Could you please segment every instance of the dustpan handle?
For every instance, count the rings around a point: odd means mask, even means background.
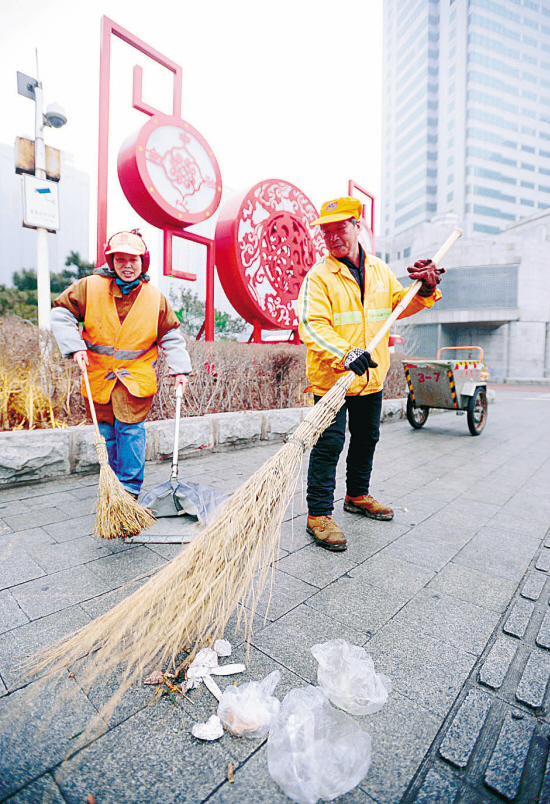
[[[181,384],[177,386],[176,393],[175,431],[174,442],[174,446],[171,471],[171,480],[175,480],[178,475],[178,460],[179,438],[179,429],[181,410],[181,405],[183,393],[183,389]]]

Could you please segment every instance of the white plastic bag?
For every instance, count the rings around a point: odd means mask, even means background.
[[[331,702],[336,706],[354,715],[370,714],[380,710],[387,700],[391,687],[391,680],[386,676],[375,672],[373,660],[363,648],[351,644],[342,639],[336,639],[325,643],[314,645],[311,651],[319,663],[318,674],[318,683],[326,692]]]
[[[279,710],[280,702],[272,694],[280,679],[280,670],[275,670],[260,682],[254,681],[247,682],[241,686],[230,686],[225,689],[219,703],[217,713],[224,727],[235,736],[245,736],[251,738],[266,737],[273,719]]]
[[[352,790],[367,774],[371,759],[371,738],[358,724],[347,715],[331,706],[324,691],[319,687],[308,686],[304,688],[294,689],[287,694],[269,733],[267,752],[269,772],[288,797],[301,804],[314,804],[320,799],[330,801]]]

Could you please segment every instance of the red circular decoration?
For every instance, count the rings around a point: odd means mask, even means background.
[[[127,137],[120,150],[117,165],[120,183],[127,200],[139,215],[154,226],[161,228],[169,226],[182,228],[205,220],[215,212],[221,200],[222,182],[219,167],[211,148],[198,131],[179,117],[156,114],[140,130]]]
[[[311,201],[295,186],[285,181],[272,179],[261,182],[248,191],[229,200],[220,211],[215,235],[217,268],[221,284],[228,299],[237,312],[250,323],[257,323],[266,329],[295,329],[299,326],[294,305],[305,274],[325,251],[324,243],[318,229],[312,230],[308,224],[318,217],[318,213]]]

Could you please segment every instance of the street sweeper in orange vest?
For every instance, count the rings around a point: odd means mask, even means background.
[[[155,366],[161,347],[176,388],[179,384],[185,389],[192,367],[178,320],[165,296],[149,283],[147,272],[151,257],[140,234],[135,230],[118,232],[109,239],[104,251],[106,264],[96,269],[93,274],[75,282],[55,300],[51,316],[51,327],[63,356],[73,359],[82,371],[87,370],[91,392],[101,433],[106,441],[110,465],[126,490],[137,498],[143,482],[146,447],[145,421],[157,389]],[[83,382],[82,392],[87,404],[87,393]]]

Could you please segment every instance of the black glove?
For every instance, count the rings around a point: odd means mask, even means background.
[[[366,371],[368,377],[368,368],[375,368],[379,365],[372,358],[368,351],[359,348],[355,348],[348,352],[344,361],[345,368],[352,371],[359,376],[362,376]]]
[[[407,269],[409,275],[413,281],[422,280],[422,286],[418,292],[418,295],[425,297],[431,296],[441,280],[441,275],[445,273],[445,269],[437,267],[430,259],[426,260],[420,260],[414,263],[414,266],[408,266]]]

